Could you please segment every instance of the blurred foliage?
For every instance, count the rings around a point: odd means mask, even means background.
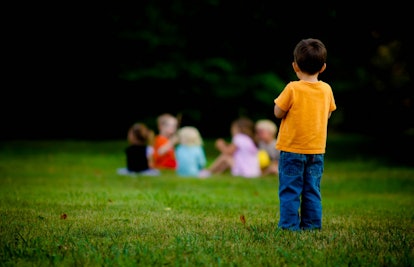
[[[171,101],[161,101],[164,109],[173,113],[184,112],[186,116],[197,114],[189,123],[202,127],[207,124],[203,131],[213,134],[223,133],[222,126],[220,131],[207,131],[219,120],[229,122],[237,115],[247,115],[255,119],[265,117],[273,119],[273,100],[281,92],[288,81],[296,79],[291,66],[293,47],[299,39],[310,37],[320,38],[328,47],[328,69],[319,77],[331,84],[338,104],[337,116],[331,126],[343,131],[356,131],[374,133],[382,129],[388,120],[398,120],[398,126],[393,127],[395,131],[404,132],[414,127],[412,68],[409,64],[408,36],[403,26],[406,19],[402,14],[408,13],[403,6],[372,6],[368,9],[362,8],[352,9],[340,3],[321,6],[309,6],[298,10],[290,4],[283,9],[276,3],[270,1],[251,3],[220,1],[200,1],[193,3],[177,0],[168,3],[146,2],[132,12],[126,6],[110,13],[113,30],[113,41],[116,46],[112,51],[117,57],[112,63],[118,66],[118,78],[134,84],[137,90],[141,85],[152,89],[147,92],[149,96],[163,94]],[[395,17],[394,21],[383,22],[384,16]],[[162,112],[155,109],[154,114]]]
[[[338,108],[330,122],[330,127],[343,131],[382,134],[387,126],[396,134],[414,131],[413,53],[410,44],[411,34],[407,27],[410,23],[410,10],[405,3],[378,3],[361,6],[345,2],[322,3],[262,1],[257,2],[204,0],[195,2],[182,0],[160,1],[108,2],[97,12],[95,8],[81,9],[67,7],[65,14],[40,11],[31,15],[13,37],[31,30],[33,38],[28,34],[19,42],[33,46],[29,52],[19,50],[20,58],[14,58],[15,65],[25,66],[14,80],[25,81],[30,85],[15,83],[15,89],[10,89],[8,99],[15,99],[27,112],[17,119],[3,118],[13,126],[4,128],[21,134],[19,120],[33,121],[32,116],[37,119],[30,126],[36,129],[49,128],[51,109],[61,117],[53,120],[53,127],[38,134],[62,135],[78,137],[99,135],[103,137],[121,137],[133,121],[145,121],[155,128],[155,117],[164,112],[183,115],[182,123],[196,125],[206,136],[229,135],[229,124],[236,116],[245,115],[253,119],[266,118],[274,120],[273,101],[289,81],[297,79],[291,67],[293,48],[300,39],[311,37],[322,39],[328,50],[327,70],[319,76],[332,86]],[[5,114],[17,106],[8,102],[3,105]],[[32,84],[46,91],[30,89]],[[39,70],[38,61],[47,67]],[[50,94],[56,88],[63,93]],[[25,99],[19,98],[23,89]]]

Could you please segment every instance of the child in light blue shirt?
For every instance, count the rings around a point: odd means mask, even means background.
[[[179,176],[190,177],[199,177],[199,172],[204,168],[207,163],[205,153],[203,146],[203,141],[199,132],[197,128],[190,126],[186,126],[179,129],[177,133],[179,141],[175,149],[175,153],[177,162],[177,167],[176,172]]]

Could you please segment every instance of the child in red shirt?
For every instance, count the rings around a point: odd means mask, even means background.
[[[165,169],[176,170],[177,164],[175,154],[175,146],[177,143],[177,138],[176,133],[178,125],[178,119],[170,114],[166,113],[158,116],[157,121],[159,133],[155,137],[154,142],[153,163],[153,167],[157,169]]]

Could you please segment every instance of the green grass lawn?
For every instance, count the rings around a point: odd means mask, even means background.
[[[139,177],[117,176],[116,169],[125,165],[124,149],[126,141],[0,141],[0,266],[261,266],[414,266],[414,170],[411,158],[402,157],[400,151],[384,146],[378,148],[370,139],[352,136],[332,135],[328,141],[324,175],[322,180],[323,226],[322,231],[298,232],[282,231],[276,228],[279,216],[278,181],[276,175],[255,179],[245,179],[224,174],[203,180],[177,177],[174,172],[164,172],[158,177]],[[217,154],[211,141],[206,141],[206,150],[209,163]]]

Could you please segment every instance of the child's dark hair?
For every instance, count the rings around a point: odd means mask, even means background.
[[[320,40],[312,38],[307,38],[309,39],[304,39],[299,42],[296,46],[293,53],[294,60],[302,72],[312,75],[318,73],[322,68],[326,62],[327,56],[327,51],[325,46]]]
[[[233,124],[237,125],[237,126],[240,130],[240,132],[249,136],[253,139],[254,139],[254,125],[255,125],[253,121],[247,117],[241,116],[243,117],[240,117],[233,122]]]
[[[129,141],[132,143],[143,144],[147,144],[152,141],[151,140],[153,136],[153,132],[143,123],[135,123],[130,127],[129,132],[129,138],[133,139]]]

